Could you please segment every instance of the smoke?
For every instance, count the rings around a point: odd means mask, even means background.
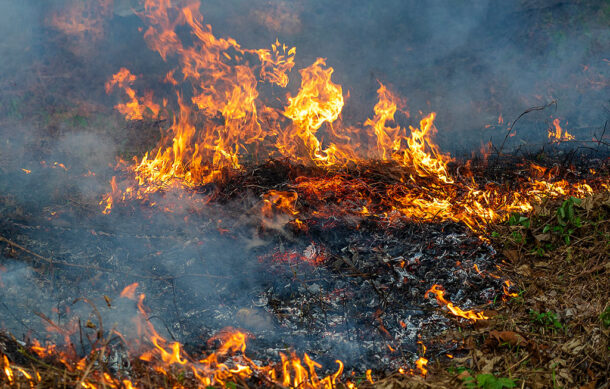
[[[596,129],[598,134],[608,118],[608,59],[602,48],[609,46],[608,10],[603,1],[572,3],[551,0],[510,2],[492,1],[464,2],[441,1],[423,4],[418,1],[302,1],[229,2],[227,7],[214,1],[204,3],[203,11],[218,33],[231,36],[250,47],[262,47],[277,36],[282,41],[297,47],[297,68],[306,67],[318,56],[328,58],[327,63],[335,69],[333,79],[350,92],[350,97],[343,113],[349,124],[360,123],[371,116],[379,80],[407,99],[411,113],[437,111],[438,141],[446,151],[470,150],[489,140],[500,143],[510,122],[528,108],[558,100],[557,112],[546,112],[539,129],[540,117],[517,130],[516,144],[522,135],[526,141],[543,142],[546,132],[545,119],[558,116],[583,139],[589,140]],[[278,15],[279,10],[290,10],[291,28],[278,29],[277,24],[256,15]],[[504,121],[504,126],[497,126],[500,113]],[[496,125],[489,130],[485,125]]]
[[[20,336],[45,334],[45,317],[60,325],[72,317],[93,318],[91,305],[73,301],[86,296],[99,310],[106,328],[125,328],[137,310],[118,296],[123,288],[136,281],[140,284],[138,291],[146,294],[158,330],[168,337],[200,337],[216,328],[236,324],[266,336],[267,341],[283,339],[278,324],[247,291],[281,290],[288,274],[272,277],[258,257],[273,244],[291,246],[290,235],[282,231],[279,238],[260,237],[256,221],[260,199],[254,194],[248,199],[210,206],[207,195],[176,190],[156,199],[153,211],[132,206],[104,217],[95,203],[107,192],[118,154],[127,159],[149,150],[159,137],[158,124],[153,128],[128,127],[113,111],[114,97],[105,96],[103,82],[123,65],[157,88],[169,66],[145,46],[136,2],[117,1],[91,29],[68,31],[49,21],[71,1],[3,2],[0,6],[0,71],[4,78],[0,82],[0,191],[2,200],[0,233],[20,241],[21,245],[57,263],[51,264],[31,255],[13,255],[9,244],[1,256],[1,326]],[[544,140],[550,116],[562,118],[577,137],[588,140],[608,119],[608,89],[609,63],[602,48],[610,46],[610,16],[603,0],[572,4],[558,1],[482,1],[471,3],[450,1],[280,0],[269,1],[211,0],[202,3],[202,12],[218,36],[232,36],[246,48],[268,47],[275,39],[297,48],[296,69],[307,67],[319,56],[335,69],[333,77],[350,95],[343,113],[345,125],[359,125],[372,115],[379,80],[405,98],[415,118],[418,112],[438,112],[438,143],[447,151],[476,149],[486,140],[502,141],[509,122],[529,107],[557,100],[557,110],[546,110],[520,122],[514,142]],[[359,355],[361,344],[340,339],[328,342],[347,355]],[[299,83],[294,69],[288,89],[293,95]],[[37,272],[54,274],[44,281]],[[34,262],[25,265],[23,256]],[[498,124],[500,113],[506,122]]]

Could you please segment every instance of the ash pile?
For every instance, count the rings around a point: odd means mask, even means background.
[[[2,251],[2,326],[20,339],[48,340],[61,344],[69,340],[84,356],[89,350],[85,339],[101,328],[117,330],[128,338],[135,306],[121,301],[119,294],[123,288],[137,281],[139,293],[144,293],[150,322],[168,339],[179,340],[193,356],[212,347],[206,341],[224,327],[237,327],[249,332],[248,356],[261,361],[279,361],[279,353],[307,353],[331,372],[339,358],[349,370],[360,372],[370,369],[389,373],[410,365],[418,358],[418,344],[446,329],[451,319],[429,290],[439,284],[447,291],[446,298],[460,308],[481,310],[502,293],[502,280],[497,278],[495,251],[465,227],[456,223],[417,223],[413,221],[334,215],[319,209],[301,209],[310,216],[303,222],[306,226],[260,217],[260,200],[251,192],[268,193],[266,185],[252,189],[251,184],[227,186],[212,196],[209,187],[183,197],[159,193],[157,207],[133,201],[116,208],[110,215],[102,215],[99,206],[83,203],[70,185],[59,185],[76,172],[55,169],[38,173],[38,179],[58,186],[45,197],[22,186],[2,199],[0,228]],[[451,344],[429,348],[427,357],[449,351]],[[178,203],[180,207],[164,210],[161,201]],[[120,349],[119,337],[113,343]]]

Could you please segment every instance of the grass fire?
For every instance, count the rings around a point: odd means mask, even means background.
[[[610,9],[604,1],[566,3],[554,0],[499,2],[336,1],[54,0],[44,4],[0,4],[3,34],[0,91],[0,386],[8,388],[232,388],[265,387],[299,388],[446,387],[485,388],[606,387],[609,378],[610,138],[608,120]]]

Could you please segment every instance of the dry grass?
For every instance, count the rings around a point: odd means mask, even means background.
[[[510,222],[493,227],[494,246],[502,248],[501,253],[505,260],[500,268],[515,282],[510,292],[517,292],[517,296],[499,304],[491,320],[444,334],[443,338],[460,341],[460,354],[453,359],[443,358],[432,363],[426,383],[438,387],[454,387],[493,388],[510,387],[509,380],[517,387],[540,388],[586,388],[607,387],[610,376],[610,217],[610,192],[603,192],[585,199],[569,209],[571,200],[555,200],[544,203],[529,214],[513,218]],[[501,385],[499,378],[507,378],[506,386]],[[482,381],[489,378],[487,385]]]

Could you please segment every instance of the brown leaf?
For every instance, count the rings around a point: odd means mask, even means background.
[[[529,265],[525,264],[517,268],[518,275],[519,274],[524,276],[528,276],[531,274],[531,270]]]
[[[540,234],[534,235],[534,238],[539,242],[550,241],[551,239],[551,235],[548,233],[542,233],[544,234]]]
[[[506,344],[513,346],[524,346],[527,342],[524,337],[512,331],[496,331],[494,330],[489,333],[491,339],[495,340],[499,346]]]
[[[518,260],[519,258],[519,254],[517,250],[503,250],[503,254],[512,262],[514,262]]]

